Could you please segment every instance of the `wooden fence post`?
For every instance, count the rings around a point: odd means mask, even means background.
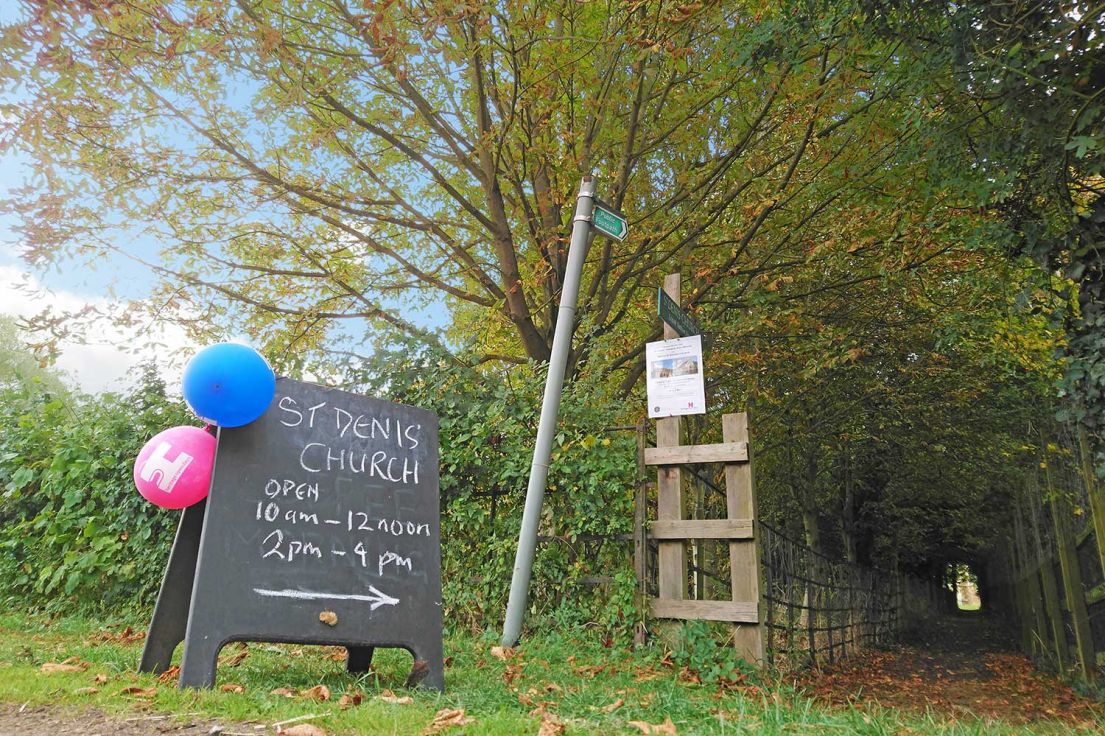
[[[1083,677],[1089,682],[1094,682],[1096,675],[1096,665],[1094,648],[1085,599],[1085,593],[1077,555],[1068,527],[1069,505],[1052,491],[1049,473],[1048,480],[1052,516],[1056,534],[1056,541],[1058,550],[1066,602],[1071,615],[1080,667]]]
[[[1103,573],[1105,573],[1105,488],[1098,482],[1094,468],[1092,454],[1083,428],[1078,424],[1077,433],[1077,439],[1082,480],[1085,486],[1090,505],[1098,560]]]
[[[744,442],[748,448],[749,462],[726,464],[725,471],[727,516],[731,519],[748,519],[754,522],[756,515],[751,443],[749,439],[747,413],[726,414],[723,418],[723,441],[727,443]],[[752,603],[760,607],[760,555],[758,532],[754,530],[751,538],[729,540],[732,601]],[[735,625],[734,641],[738,654],[750,662],[758,663],[764,660],[765,653],[764,646],[763,616],[761,610],[756,623],[739,623]]]
[[[644,452],[647,445],[647,422],[643,418],[637,425],[636,433],[637,453],[637,475],[635,493],[633,537],[634,535],[634,564],[637,582],[638,605],[643,611],[647,600],[647,562],[648,550],[646,534],[648,494],[649,483],[647,477],[647,468],[644,463]]]
[[[658,542],[658,591],[660,599],[685,600],[687,590],[687,574],[684,539],[672,540],[662,540]],[[682,474],[679,465],[659,466],[657,473],[657,521],[677,521],[683,518]],[[656,447],[673,447],[682,445],[682,420],[679,416],[657,419]],[[665,275],[663,288],[666,294],[678,305],[681,299],[681,273]],[[678,333],[665,322],[663,339],[673,339],[679,337]]]

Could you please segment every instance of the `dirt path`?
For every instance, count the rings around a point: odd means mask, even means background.
[[[145,715],[137,713],[130,716],[112,717],[94,709],[74,709],[55,706],[22,706],[9,704],[0,704],[0,736],[206,736],[235,731],[235,727],[213,721],[195,721],[183,720],[162,715]],[[237,727],[237,732],[251,732],[251,727]]]
[[[1052,720],[1087,729],[1105,725],[1105,707],[1080,696],[1053,676],[1036,671],[1029,659],[1017,652],[1005,629],[984,615],[945,617],[916,635],[913,639],[893,649],[863,653],[803,677],[803,683],[817,699],[837,705],[870,702],[914,712],[932,711],[952,719],[975,718],[1021,724]]]

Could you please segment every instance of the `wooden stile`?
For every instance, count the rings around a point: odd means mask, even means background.
[[[734,643],[739,655],[751,662],[759,664],[765,661],[763,617],[760,608],[761,559],[755,532],[755,500],[749,444],[747,414],[723,415],[723,443],[685,446],[681,442],[681,418],[673,417],[657,420],[656,447],[639,449],[639,457],[645,465],[657,466],[657,517],[649,534],[658,544],[658,597],[651,601],[651,611],[654,617],[729,622],[735,625]],[[730,589],[731,601],[687,600],[688,569],[685,548],[687,542],[700,544],[700,540],[723,540],[728,542],[731,572]],[[684,519],[681,465],[725,463],[726,519]],[[665,276],[663,290],[677,305],[680,301],[680,274]],[[675,330],[664,324],[664,340],[679,337]],[[695,586],[695,598],[703,594],[703,582]],[[696,580],[703,580],[700,572]]]
[[[645,464],[658,465],[658,515],[649,535],[658,542],[660,553],[659,570],[660,576],[659,597],[651,601],[651,613],[658,618],[722,621],[735,624],[734,643],[739,655],[751,662],[762,663],[765,659],[765,640],[760,607],[760,553],[755,533],[755,500],[746,413],[723,416],[723,443],[699,446],[677,446],[677,435],[670,430],[664,435],[661,424],[678,420],[658,420],[658,447],[645,449]],[[683,542],[701,539],[728,540],[731,574],[731,601],[686,600],[687,571]],[[725,462],[726,519],[681,519],[682,499],[679,492],[678,464]]]

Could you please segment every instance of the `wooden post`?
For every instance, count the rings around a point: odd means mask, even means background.
[[[1048,482],[1052,516],[1055,530],[1066,602],[1071,615],[1080,667],[1083,677],[1090,683],[1094,682],[1096,674],[1096,661],[1081,572],[1074,544],[1070,534],[1067,515],[1070,511],[1068,502],[1058,498],[1051,488],[1050,475],[1048,470]]]
[[[1091,509],[1094,531],[1096,549],[1101,570],[1105,574],[1105,488],[1098,482],[1093,465],[1092,453],[1083,428],[1079,425],[1077,429],[1077,438],[1082,480],[1085,486]]]
[[[647,442],[647,421],[643,419],[638,423],[636,431],[637,451],[637,483],[635,491],[634,518],[634,564],[637,581],[638,606],[643,610],[647,599],[647,559],[648,551],[646,533],[648,493],[648,485],[644,455]]]
[[[686,599],[687,581],[687,572],[683,540],[658,541],[658,591],[660,599],[681,600]],[[683,502],[681,468],[676,465],[660,466],[657,471],[657,520],[681,520],[683,516]],[[682,445],[682,421],[679,416],[657,419],[656,447],[672,447]],[[664,291],[677,305],[681,299],[681,274],[668,274],[664,280]],[[680,337],[673,328],[664,323],[664,340]]]
[[[1039,581],[1035,571],[1034,559],[1028,545],[1020,506],[1014,510],[1015,534],[1013,548],[1017,562],[1015,566],[1017,598],[1021,602],[1022,628],[1022,642],[1025,652],[1031,654],[1039,654],[1038,648],[1041,643],[1046,650],[1049,638],[1043,613]]]
[[[747,413],[726,414],[723,418],[723,440],[728,443],[743,442],[748,444],[749,462],[725,464],[727,514],[729,519],[756,520],[756,506],[753,477],[751,444],[749,439]],[[758,540],[758,534],[755,530],[751,538],[729,541],[730,556],[732,601],[760,604],[760,552]],[[759,663],[764,661],[764,645],[763,618],[762,613],[758,617],[760,623],[735,624],[734,641],[738,654],[750,662]]]

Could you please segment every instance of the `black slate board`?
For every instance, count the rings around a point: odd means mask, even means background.
[[[220,429],[217,454],[203,528],[185,638],[180,684],[187,687],[212,687],[219,648],[231,641],[296,642],[350,647],[349,669],[366,669],[375,645],[407,648],[416,660],[411,680],[443,690],[441,580],[437,417],[431,412],[284,378],[277,380],[275,400],[262,418],[242,428]],[[336,626],[319,621],[323,612],[336,614]]]

